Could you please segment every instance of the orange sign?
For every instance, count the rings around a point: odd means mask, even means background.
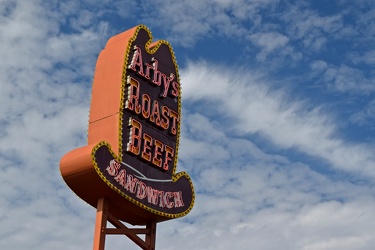
[[[165,41],[152,42],[151,33],[145,26],[141,25],[109,39],[104,50],[100,53],[97,63],[93,82],[88,135],[88,145],[69,152],[60,161],[60,171],[67,185],[82,199],[95,207],[99,198],[105,197],[110,202],[111,212],[118,219],[134,224],[144,224],[148,221],[152,220],[157,222],[184,216],[192,209],[194,202],[194,189],[190,178],[186,172],[176,173],[181,119],[181,92],[178,68],[173,51],[169,43]]]

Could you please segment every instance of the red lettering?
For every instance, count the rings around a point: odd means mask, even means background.
[[[184,205],[184,203],[182,197],[182,192],[180,191],[178,192],[174,192],[174,199],[175,207],[183,207]]]
[[[143,72],[143,66],[141,50],[138,46],[134,46],[134,54],[131,63],[128,67],[130,69],[136,72],[137,71],[136,66],[138,66],[138,74],[144,77],[145,77],[144,73]]]
[[[171,81],[174,79],[175,75],[172,73],[171,72],[170,77],[168,77],[164,74],[162,74],[164,82],[164,90],[162,94],[161,93],[161,97],[164,97],[164,99],[167,95]]]
[[[173,161],[174,157],[174,148],[171,147],[154,138],[148,134],[142,132],[142,124],[134,118],[129,118],[129,123],[130,129],[129,136],[129,140],[126,151],[136,156],[140,155],[141,159],[142,159],[157,167],[167,171],[171,162]],[[108,171],[113,171],[114,174],[116,169],[109,169]]]
[[[140,199],[144,199],[147,195],[147,188],[146,184],[140,181],[138,184],[136,197]]]
[[[168,129],[169,125],[169,108],[166,106],[162,106],[162,110],[161,113],[162,117],[161,122],[160,124],[163,129]]]
[[[164,191],[159,191],[158,196],[159,194],[159,207],[163,207],[161,208],[165,207],[165,204]]]
[[[174,149],[171,147],[167,145],[165,145],[165,151],[164,158],[163,169],[167,171],[169,168],[169,164],[172,160],[174,156]]]
[[[136,198],[142,200],[147,197],[147,202],[153,205],[157,205],[162,208],[166,207],[169,209],[174,208],[183,207],[184,205],[182,194],[182,191],[164,191],[155,189],[141,181],[131,174],[127,174],[126,170],[124,168],[114,176],[114,180],[125,190],[135,195]],[[111,160],[109,165],[117,166],[121,166],[121,164],[114,160]]]
[[[148,119],[150,115],[150,109],[151,103],[150,98],[147,94],[143,94],[142,97],[142,116],[146,119]]]
[[[151,161],[151,152],[152,140],[153,138],[147,134],[145,132],[143,135],[143,148],[141,156],[144,160],[149,161]]]
[[[177,122],[179,122],[179,117],[178,113],[172,110],[170,110],[170,116],[172,119],[172,125],[170,131],[171,134],[176,135],[177,133]]]
[[[172,83],[172,88],[171,95],[175,97],[178,97],[179,95],[179,83],[175,81]]]
[[[131,126],[131,128],[129,136],[129,141],[127,144],[127,151],[136,155],[139,155],[140,151],[141,141],[142,127],[141,123],[134,119],[130,118],[129,119],[129,126]]]
[[[119,169],[121,165],[116,160],[112,160],[111,159],[110,164],[106,169],[109,175],[114,176],[116,176],[118,173],[118,169]]]
[[[147,188],[147,190],[148,202],[152,204],[157,205],[158,201],[158,195],[159,191],[150,187],[149,185]]]
[[[137,114],[139,114],[141,110],[141,108],[139,102],[139,82],[133,78],[132,77],[128,77],[127,86],[127,99],[125,102],[125,108],[135,112]]]
[[[173,193],[171,192],[166,192],[164,195],[164,202],[167,208],[172,208],[174,206],[174,202],[170,202],[169,198],[172,198],[173,197]]]
[[[152,58],[153,64],[152,63],[152,68],[154,73],[152,83],[153,83],[158,86],[162,85],[161,84],[161,77],[162,73],[158,70],[158,60],[156,58]]]
[[[142,56],[142,50],[139,46],[134,46],[131,61],[127,67],[127,71],[136,77],[135,78],[128,76],[126,83],[125,98],[124,108],[127,114],[130,113],[139,120],[130,117],[128,122],[129,130],[129,138],[126,144],[126,152],[149,164],[151,166],[159,168],[160,170],[167,171],[173,168],[175,148],[163,143],[164,136],[168,133],[168,137],[176,136],[179,130],[180,117],[178,111],[171,109],[168,105],[163,105],[166,97],[176,100],[180,93],[180,85],[178,76],[175,71],[169,70],[162,65],[159,71],[159,61],[154,57],[148,63]],[[133,191],[133,193],[137,192],[137,196],[145,197],[145,193],[153,192],[142,185],[143,182],[139,181],[135,178],[136,182],[130,183],[125,171],[120,171],[118,166],[114,164],[110,164],[107,168],[108,175],[115,176],[117,182],[128,189]],[[176,198],[176,194],[173,193],[157,194],[153,193],[153,202],[156,199],[155,205],[169,208],[173,206],[182,205],[178,203],[180,197]],[[142,93],[141,88],[145,81],[152,86],[152,91]],[[154,138],[152,135],[156,134],[163,130],[163,136]],[[139,185],[136,191],[134,185]],[[149,122],[144,124],[142,130],[142,125],[145,121]],[[166,103],[170,103],[168,99]]]
[[[152,104],[152,111],[150,117],[150,121],[154,123],[158,126],[160,126],[160,118],[159,105],[157,100],[154,100]]]
[[[126,172],[124,169],[120,171],[118,175],[114,178],[120,185],[124,187],[126,184]]]
[[[164,144],[160,142],[161,141],[155,139],[154,142],[154,155],[152,160],[152,164],[156,166],[157,167],[161,168],[162,162],[162,161],[161,157]]]
[[[158,65],[158,60],[153,57],[151,64],[147,63],[143,64],[142,50],[138,46],[134,46],[134,53],[131,61],[127,68],[135,72],[139,75],[148,80],[152,80],[150,82],[160,87],[163,80],[163,87],[160,96],[164,98],[169,94],[174,97],[178,97],[180,93],[179,89],[180,85],[178,81],[173,81],[176,77],[173,72],[168,76],[160,71],[159,72]],[[151,70],[153,70],[152,79],[151,78]]]
[[[150,80],[150,68],[151,70],[154,66],[151,64],[146,63],[146,72],[144,77],[148,80]]]
[[[133,177],[133,176],[129,174],[126,178],[127,178],[126,183],[124,187],[125,189],[131,193],[135,193],[136,191],[136,186],[139,181],[138,179]]]

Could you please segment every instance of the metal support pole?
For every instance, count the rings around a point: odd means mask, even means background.
[[[106,227],[108,214],[108,201],[104,198],[99,198],[97,206],[96,221],[94,235],[94,239],[93,250],[104,250],[105,246]]]
[[[149,246],[148,250],[155,250],[156,234],[156,222],[154,221],[152,221],[147,224],[146,228],[150,230],[146,235],[145,241],[148,246]]]
[[[104,198],[99,198],[97,205],[96,222],[95,226],[94,239],[93,250],[104,250],[105,246],[105,238],[107,234],[113,235],[117,235],[122,234],[126,236],[130,239],[136,244],[143,250],[155,250],[156,236],[156,221],[151,221],[146,224],[146,228],[129,228],[111,214],[109,208],[108,201]],[[107,220],[116,227],[114,228],[107,228]],[[137,234],[145,234],[145,240],[141,239]]]

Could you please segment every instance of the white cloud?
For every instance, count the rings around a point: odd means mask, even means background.
[[[320,72],[326,69],[328,64],[324,61],[320,60],[315,61],[311,62],[310,66],[312,70]]]
[[[272,91],[262,79],[253,75],[251,71],[235,69],[237,74],[233,75],[233,69],[199,63],[190,65],[183,73],[183,78],[185,83],[183,91],[185,96],[193,105],[198,105],[200,100],[202,107],[206,105],[215,106],[220,114],[228,117],[231,122],[229,128],[234,132],[240,134],[249,134],[260,133],[276,145],[285,149],[292,148],[309,155],[321,158],[328,162],[335,168],[359,174],[374,176],[375,172],[372,167],[374,162],[373,151],[365,144],[351,145],[334,136],[336,127],[330,117],[319,111],[319,107],[311,108],[305,103],[299,101],[291,100],[286,92],[278,91]]]
[[[89,87],[92,77],[95,54],[98,50],[101,29],[93,26],[84,31],[69,35],[60,32],[58,15],[51,9],[47,9],[38,1],[15,1],[6,12],[6,17],[1,17],[0,39],[1,47],[0,78],[0,157],[1,201],[0,205],[2,228],[0,235],[0,249],[22,249],[26,248],[43,249],[77,249],[90,247],[91,230],[86,233],[85,228],[92,225],[94,214],[83,213],[89,207],[80,201],[64,184],[58,169],[59,159],[63,154],[74,147],[85,143],[89,103]],[[74,238],[70,233],[71,227],[80,230],[80,237]]]
[[[374,124],[375,112],[375,100],[372,100],[360,111],[354,114],[350,117],[350,119],[352,122],[357,124],[361,126],[366,125],[370,126],[371,129],[374,129],[373,123]]]
[[[323,76],[325,81],[328,83],[330,88],[335,91],[342,92],[358,93],[367,94],[371,92],[375,91],[375,86],[373,83],[372,79],[367,77],[363,71],[357,68],[354,68],[344,64],[343,65],[337,66],[332,65],[325,71]]]
[[[260,16],[258,13],[262,8],[266,8],[273,5],[275,1],[248,1],[244,0],[240,1],[177,1],[162,1],[158,0],[151,3],[144,4],[140,3],[141,20],[151,27],[159,28],[165,31],[168,40],[175,44],[177,43],[186,46],[193,46],[199,40],[210,35],[215,34],[224,35],[228,37],[242,38],[249,33],[248,21],[249,22],[259,26]],[[117,11],[121,12],[120,7]]]
[[[369,65],[371,66],[375,64],[375,50],[369,50],[361,54],[355,53],[352,55],[350,57],[353,63],[357,64],[356,65],[360,63],[364,63]]]
[[[287,44],[288,40],[289,39],[285,36],[279,33],[274,32],[270,32],[268,33],[259,33],[251,35],[250,39],[256,44],[261,47],[267,52],[271,52],[276,49],[282,48],[283,47]]]
[[[311,10],[305,8],[304,4],[296,5],[291,5],[289,9],[284,13],[282,19],[286,21],[289,25],[287,29],[291,37],[298,39],[302,39],[313,32],[320,36],[323,35],[322,32],[329,33],[334,33],[339,31],[343,27],[342,14],[323,16]]]
[[[258,53],[257,58],[262,61],[264,61],[268,55],[268,54],[274,52],[272,51],[278,50],[284,48],[287,44],[289,40],[288,37],[277,32],[269,32],[265,33],[257,33],[250,36],[249,37],[250,40],[255,44],[261,48],[261,51]]]

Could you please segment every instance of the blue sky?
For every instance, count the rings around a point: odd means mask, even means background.
[[[195,206],[186,217],[158,224],[156,249],[284,249],[293,250],[374,249],[375,191],[375,152],[374,148],[375,80],[375,2],[369,0],[347,1],[202,0],[180,1],[163,0],[147,1],[88,0],[84,1],[14,1],[0,0],[0,196],[0,249],[91,249],[95,219],[95,210],[77,197],[64,183],[59,173],[59,160],[66,152],[86,144],[92,78],[97,57],[110,37],[140,24],[145,24],[156,39],[168,40],[172,45],[180,68],[183,104],[183,116],[178,171],[187,171],[193,179],[197,195]],[[126,237],[110,236],[107,240],[107,249],[138,249]]]

